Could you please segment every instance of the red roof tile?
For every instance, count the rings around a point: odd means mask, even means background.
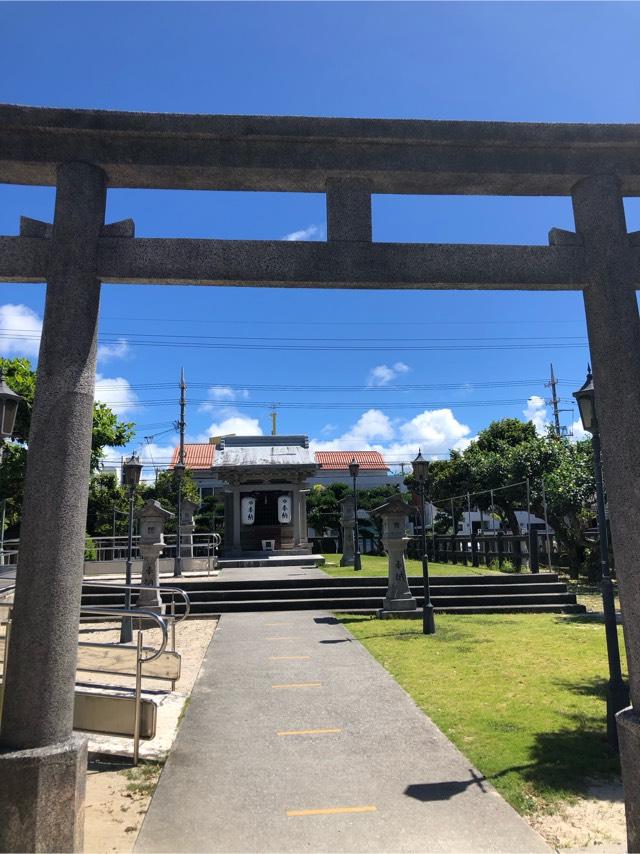
[[[388,470],[385,460],[379,452],[375,451],[317,451],[315,454],[315,461],[325,469],[332,470],[348,470],[349,465],[354,457],[362,470]]]
[[[213,465],[215,453],[215,445],[208,443],[185,443],[184,447],[185,457],[185,465],[187,469],[196,470],[208,469]],[[179,447],[176,447],[173,452],[171,466],[175,465],[178,461],[179,457]]]

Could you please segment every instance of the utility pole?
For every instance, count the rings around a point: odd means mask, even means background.
[[[557,379],[554,374],[553,363],[550,366],[550,380],[544,387],[551,388],[552,396],[549,403],[553,408],[555,431],[557,436],[561,436],[560,415],[559,405],[560,401],[557,395]]]
[[[271,435],[276,437],[277,433],[277,404],[273,402],[272,407],[271,415],[272,425]]]
[[[186,386],[183,367],[181,368],[180,383],[180,416],[177,424],[180,438],[178,463],[174,466],[174,470],[177,471],[178,490],[177,501],[177,519],[176,542],[176,551],[174,563],[174,577],[179,577],[182,575],[181,554],[181,521],[182,499],[182,484],[185,468],[184,447],[186,396]]]

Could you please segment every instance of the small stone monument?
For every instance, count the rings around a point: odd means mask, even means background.
[[[180,531],[181,551],[181,556],[193,558],[193,534],[195,529],[194,514],[199,505],[187,498],[182,498],[181,505]]]
[[[383,608],[379,613],[379,617],[386,617],[417,610],[417,604],[409,588],[406,571],[405,554],[408,541],[407,530],[409,516],[415,512],[411,506],[404,502],[400,495],[396,494],[381,506],[373,510],[371,514],[381,517],[383,526],[382,542],[388,556],[389,576],[387,593],[384,600]]]
[[[343,554],[340,562],[340,566],[354,566],[354,533],[355,529],[354,498],[352,493],[338,502],[341,507],[340,523],[342,530]]]
[[[139,547],[143,563],[141,585],[151,588],[159,586],[159,556],[165,546],[163,533],[166,521],[175,515],[166,509],[156,500],[149,499],[134,515],[139,521],[139,528],[140,534]],[[159,590],[149,589],[142,589],[137,600],[136,607],[145,608],[162,613],[162,602]]]

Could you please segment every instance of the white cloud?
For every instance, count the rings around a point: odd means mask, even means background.
[[[412,369],[404,363],[399,361],[391,366],[385,364],[379,365],[371,369],[367,382],[368,387],[380,387],[386,385],[398,376],[409,372]]]
[[[39,349],[42,329],[42,321],[38,314],[27,306],[20,304],[5,304],[0,307],[0,354],[7,357],[12,356],[18,356],[37,357]]]
[[[523,411],[526,421],[532,421],[535,427],[536,431],[539,435],[545,435],[549,424],[547,405],[544,399],[534,394],[528,398],[527,405]]]
[[[232,434],[239,435],[255,436],[264,435],[258,419],[244,414],[235,407],[227,406],[221,408],[218,415],[219,420],[215,421],[202,433],[193,440],[196,442],[207,442],[210,437],[228,435]]]
[[[591,433],[584,430],[582,423],[583,422],[579,419],[572,423],[570,430],[573,441],[580,441],[587,438],[591,438]]]
[[[98,373],[96,379],[95,400],[107,404],[112,411],[117,415],[121,416],[137,408],[138,404],[138,399],[136,394],[131,388],[129,381],[123,377],[107,378]]]
[[[298,230],[285,235],[282,239],[286,241],[305,241],[315,237],[320,237],[321,232],[319,227],[315,225],[311,225],[304,229]]]
[[[102,344],[98,346],[97,359],[100,361],[107,361],[111,359],[116,359],[125,358],[129,353],[129,346],[127,340],[123,338],[119,338],[117,341],[109,344]]]
[[[394,422],[380,410],[372,409],[362,414],[355,424],[342,435],[332,440],[313,439],[310,444],[313,450],[378,450],[390,461],[409,460],[415,457],[420,447],[425,456],[446,454],[453,448],[462,450],[469,444],[471,429],[466,425],[458,422],[450,409],[425,411],[409,420]]]
[[[211,399],[200,405],[199,411],[204,412],[211,412],[218,408],[219,402],[242,400],[248,399],[250,395],[248,389],[234,389],[229,386],[213,386],[208,389],[208,394]]]

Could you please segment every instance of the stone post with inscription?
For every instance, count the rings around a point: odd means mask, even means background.
[[[181,551],[181,557],[193,558],[193,534],[195,530],[194,515],[199,505],[189,499],[183,497],[181,503],[180,533]]]
[[[159,589],[144,589],[144,587],[155,588],[159,587],[159,556],[165,547],[164,536],[164,525],[169,518],[173,518],[174,514],[167,510],[156,500],[149,499],[145,502],[144,506],[135,512],[135,518],[139,520],[139,526],[140,534],[139,547],[142,558],[142,571],[141,584],[143,588],[140,592],[136,607],[150,609],[160,613],[162,609],[162,602]]]
[[[379,617],[388,617],[400,612],[417,611],[417,603],[411,593],[407,579],[405,557],[407,545],[410,538],[407,534],[407,525],[409,517],[416,511],[404,501],[399,494],[393,496],[385,503],[372,511],[372,515],[381,517],[383,528],[382,538],[384,547],[388,555],[389,575],[387,592],[383,604],[383,609],[379,613]]]

